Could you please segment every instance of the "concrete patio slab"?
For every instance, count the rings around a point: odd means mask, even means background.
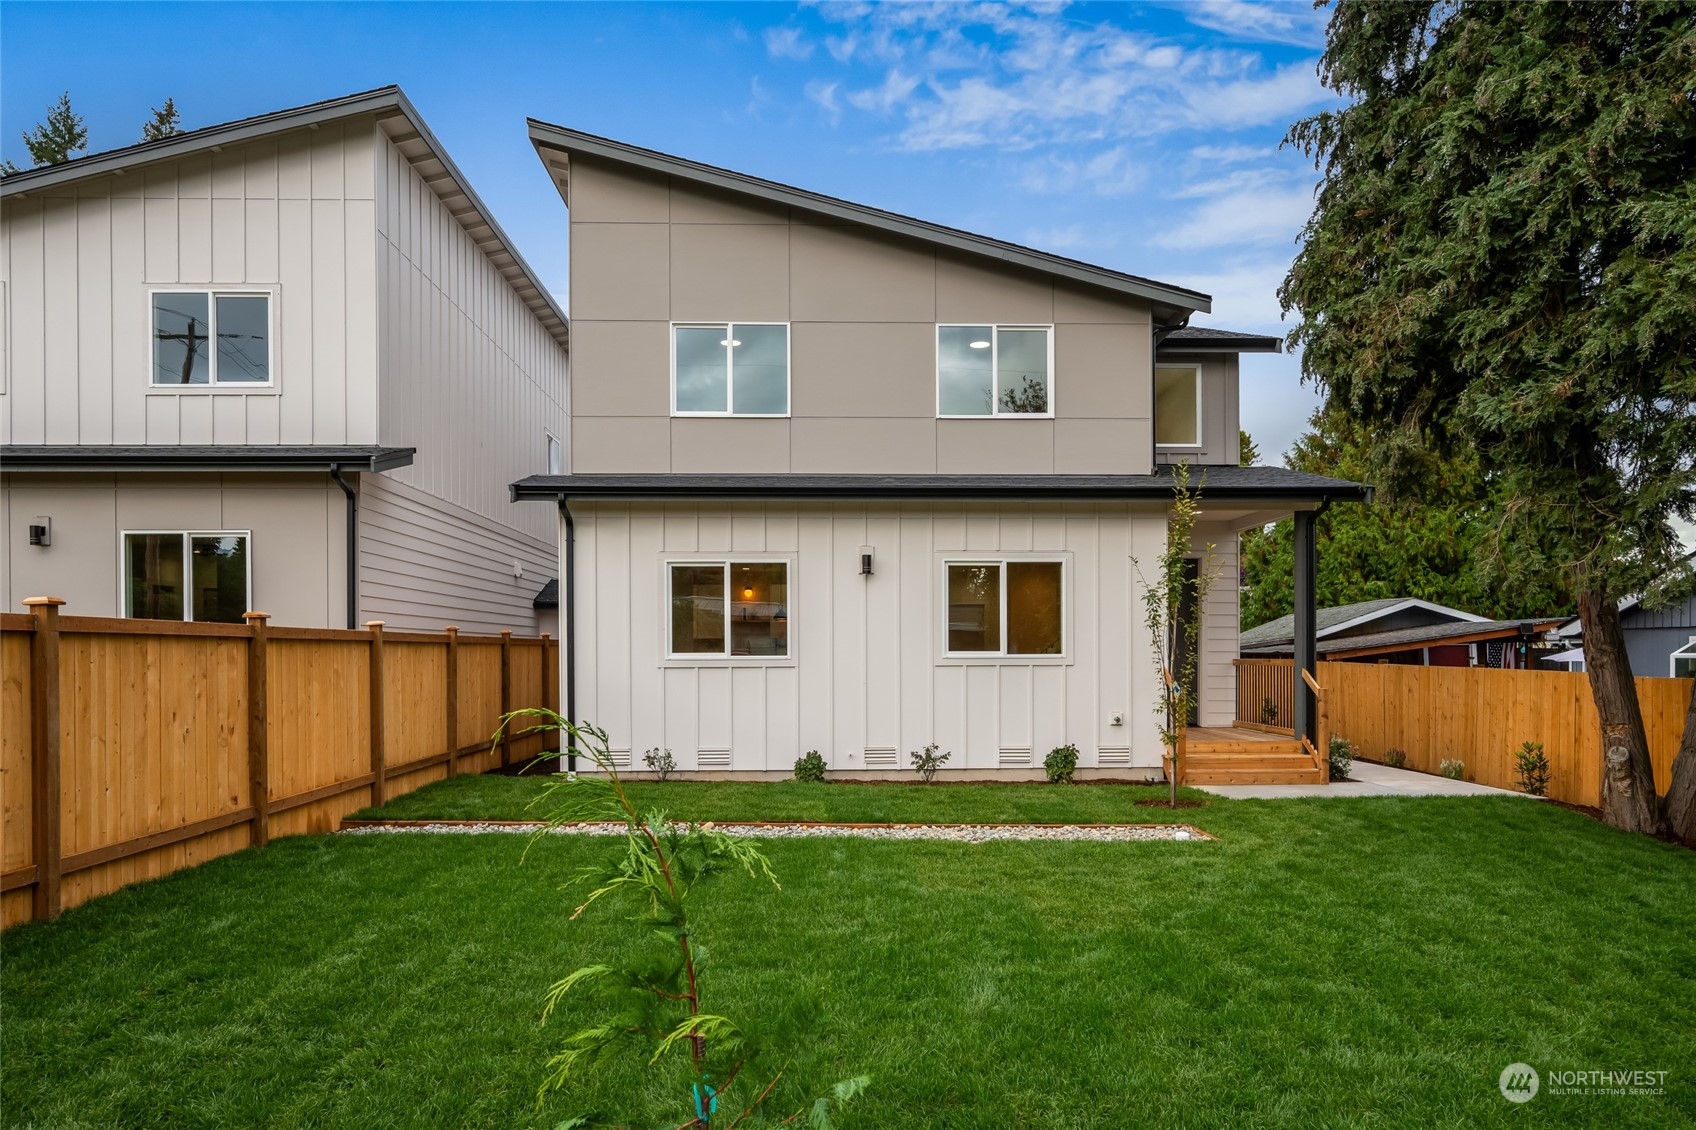
[[[1403,769],[1397,769],[1375,763],[1355,761],[1350,772],[1351,779],[1326,785],[1310,784],[1275,785],[1195,785],[1201,790],[1218,796],[1241,799],[1275,799],[1309,797],[1427,796],[1472,796],[1491,795],[1525,797],[1524,793]]]

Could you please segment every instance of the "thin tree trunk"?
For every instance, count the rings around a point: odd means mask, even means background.
[[[1614,827],[1653,835],[1661,828],[1659,799],[1656,793],[1645,729],[1620,625],[1617,601],[1593,591],[1580,591],[1578,601],[1589,680],[1600,721],[1603,754],[1601,797],[1604,819]]]
[[[1664,816],[1668,830],[1688,843],[1696,845],[1696,690],[1693,690],[1684,725],[1680,747],[1673,764],[1671,785],[1665,799]]]

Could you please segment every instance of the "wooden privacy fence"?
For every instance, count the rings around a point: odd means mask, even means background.
[[[508,735],[497,747],[490,740],[504,711],[556,703],[558,647],[549,638],[388,631],[376,620],[363,631],[270,627],[264,613],[249,613],[243,625],[59,616],[60,599],[28,599],[29,615],[0,614],[0,925],[47,917],[128,883],[157,876],[284,835],[332,830],[343,815],[457,773],[484,772],[557,750],[557,734]]]
[[[1587,676],[1579,673],[1339,662],[1321,662],[1318,681],[1325,689],[1330,733],[1352,740],[1366,759],[1379,760],[1392,748],[1406,752],[1408,768],[1436,774],[1444,758],[1464,761],[1466,780],[1516,790],[1515,753],[1525,741],[1541,742],[1552,769],[1548,795],[1563,802],[1600,805],[1601,735]],[[1695,680],[1641,677],[1636,682],[1659,792],[1667,790]],[[1238,660],[1238,719],[1255,723],[1264,697],[1290,694],[1291,660]]]

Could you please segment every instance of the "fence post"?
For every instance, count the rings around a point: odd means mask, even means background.
[[[384,700],[385,694],[383,655],[383,633],[384,621],[374,620],[366,623],[371,635],[369,663],[370,705],[370,770],[372,774],[372,808],[385,804]]]
[[[66,601],[52,596],[27,598],[23,602],[34,618],[31,652],[32,832],[37,881],[33,889],[32,914],[35,919],[56,919],[60,912],[61,827],[59,609]]]
[[[446,741],[448,756],[445,774],[450,777],[458,774],[458,636],[459,628],[453,624],[444,628],[447,638],[446,647]]]
[[[548,632],[541,634],[541,691],[543,708],[556,711],[556,688],[553,673],[553,643]],[[558,747],[556,743],[558,731],[543,731],[543,753],[554,752]]]
[[[511,710],[511,630],[502,630],[501,635],[500,670],[500,711],[503,723],[500,756],[500,763],[503,768],[508,767],[511,761],[511,744],[510,727],[505,725],[505,717]]]
[[[250,804],[254,813],[250,826],[250,845],[263,846],[268,843],[269,786],[268,781],[268,671],[266,626],[269,614],[251,610],[243,615],[251,630],[248,652],[248,770]]]

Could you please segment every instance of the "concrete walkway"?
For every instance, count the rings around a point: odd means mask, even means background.
[[[1218,796],[1242,799],[1273,799],[1307,797],[1428,796],[1526,796],[1522,793],[1403,769],[1397,769],[1370,762],[1355,761],[1350,771],[1351,780],[1324,785],[1198,785],[1194,787]]]

